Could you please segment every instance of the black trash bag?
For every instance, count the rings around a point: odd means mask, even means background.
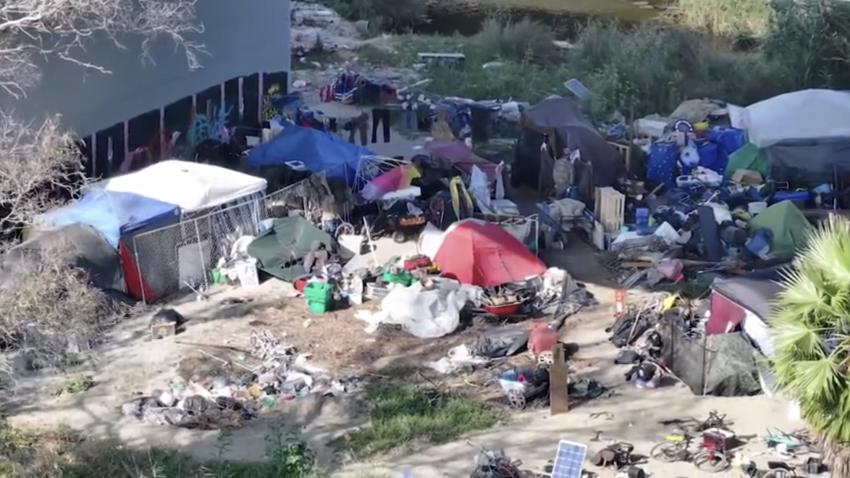
[[[184,316],[174,309],[172,308],[163,308],[156,312],[151,319],[150,326],[152,328],[159,325],[168,324],[173,324],[175,329],[175,333],[180,331],[187,321]],[[162,338],[158,336],[154,338]]]

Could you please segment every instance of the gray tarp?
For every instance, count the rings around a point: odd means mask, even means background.
[[[668,320],[660,325],[663,339],[662,360],[670,368],[674,375],[690,388],[695,395],[734,396],[747,396],[757,394],[761,391],[754,354],[754,348],[746,337],[741,333],[733,333],[695,338],[688,337],[682,333],[680,329]]]
[[[807,144],[779,144],[763,149],[772,179],[779,181],[784,181],[813,186],[826,183],[832,184],[835,180],[836,174],[841,175],[850,170],[850,139],[840,141],[814,142]]]
[[[103,290],[124,290],[123,281],[117,251],[109,245],[99,232],[90,226],[81,224],[73,224],[62,228],[41,233],[35,237],[9,250],[3,258],[3,267],[14,276],[14,268],[20,264],[29,254],[56,254],[60,251],[68,255],[67,261],[70,266],[79,268],[87,273],[92,283],[97,287]]]
[[[584,115],[577,104],[568,99],[554,96],[545,99],[522,113],[522,126],[543,134],[554,135],[557,139],[557,144],[552,145],[556,154],[562,154],[561,149],[568,147],[572,150],[579,149],[583,160],[592,163],[595,186],[613,186],[624,166],[618,152],[605,140],[590,121]]]
[[[772,314],[771,309],[773,303],[783,288],[780,284],[772,280],[744,277],[734,277],[714,281],[711,288],[733,302],[749,310],[763,320],[767,322]]]

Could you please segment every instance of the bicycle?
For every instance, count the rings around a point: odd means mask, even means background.
[[[768,462],[768,467],[769,471],[765,474],[763,478],[797,478],[796,466],[782,462]]]
[[[679,461],[691,461],[697,469],[709,472],[719,472],[727,470],[730,466],[725,447],[725,438],[715,436],[709,433],[704,434],[698,444],[698,451],[692,454],[690,451],[691,445],[694,441],[694,437],[683,431],[682,433],[667,435],[664,442],[656,444],[650,451],[650,457],[665,463],[671,463]]]

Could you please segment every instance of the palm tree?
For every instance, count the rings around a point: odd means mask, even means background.
[[[785,288],[780,295],[770,324],[775,355],[772,359],[772,367],[777,385],[790,398],[799,402],[801,414],[813,433],[818,434],[824,443],[825,455],[824,460],[831,468],[832,476],[850,476],[850,220],[837,216],[833,216],[811,233],[807,243],[796,258],[794,269],[785,273],[782,281]]]

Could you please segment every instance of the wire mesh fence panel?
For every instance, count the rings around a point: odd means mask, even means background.
[[[204,284],[205,256],[210,254],[209,243],[205,244],[199,239],[195,221],[188,221],[136,235],[132,241],[132,256],[135,260],[139,275],[138,279],[143,302],[148,303],[159,301],[179,292],[187,283],[194,287]]]
[[[142,299],[147,303],[156,302],[187,289],[199,291],[209,287],[213,270],[234,255],[234,248],[241,237],[257,235],[259,228],[259,220],[261,212],[261,198],[257,197],[205,215],[186,220],[174,225],[139,234],[132,239],[133,256],[138,268]]]
[[[262,219],[280,218],[295,215],[301,216],[318,223],[322,222],[323,216],[327,217],[328,213],[335,217],[346,219],[351,209],[352,200],[348,182],[352,174],[348,165],[338,165],[326,171],[316,173],[300,181],[282,188],[265,196],[262,201]]]

